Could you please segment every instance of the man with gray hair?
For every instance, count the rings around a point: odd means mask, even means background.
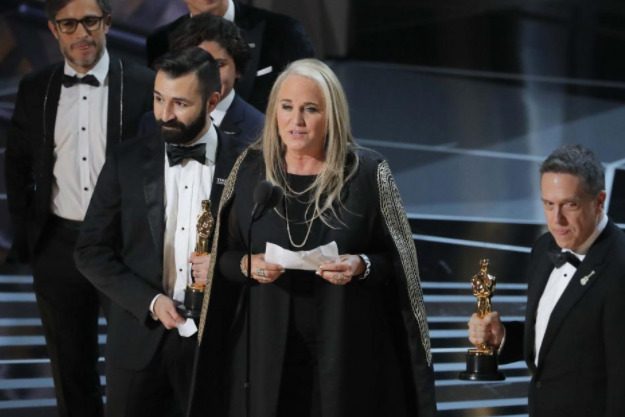
[[[501,322],[499,314],[495,311],[483,318],[473,315],[469,322],[469,340],[474,344],[486,343],[498,349],[500,363],[525,360],[532,374],[529,390],[529,412],[531,417],[586,416],[616,417],[625,415],[625,321],[625,234],[603,213],[606,196],[603,167],[593,152],[578,145],[565,145],[554,151],[540,167],[542,200],[549,232],[540,237],[532,249],[528,275],[529,286],[525,322]]]

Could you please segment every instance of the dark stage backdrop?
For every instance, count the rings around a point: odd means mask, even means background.
[[[332,66],[345,86],[350,102],[356,141],[387,156],[401,192],[417,247],[434,352],[438,403],[441,417],[526,416],[528,372],[523,362],[502,367],[508,379],[501,383],[463,383],[457,380],[468,347],[466,321],[476,307],[468,283],[481,258],[489,258],[499,284],[493,303],[506,319],[523,319],[526,296],[525,267],[532,242],[545,231],[538,184],[538,165],[555,148],[565,143],[580,143],[595,150],[605,165],[610,217],[620,224],[625,223],[625,108],[625,3],[616,1],[528,0],[259,0],[246,2],[295,16],[305,25],[320,56]],[[28,417],[54,415],[54,398],[49,364],[28,271],[6,263],[0,269],[0,415]],[[1,0],[0,9],[0,257],[4,262],[12,237],[8,222],[3,169],[6,134],[20,77],[61,58],[57,44],[47,30],[40,1]],[[142,63],[145,34],[186,11],[180,0],[113,0],[114,27],[108,39],[109,47],[117,54]],[[106,343],[106,323],[102,320],[100,341]]]

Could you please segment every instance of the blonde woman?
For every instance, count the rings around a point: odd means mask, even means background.
[[[210,280],[215,285],[233,284],[241,288],[249,284],[250,298],[234,316],[229,351],[226,392],[228,416],[245,416],[245,392],[243,388],[249,359],[251,411],[253,417],[302,416],[342,417],[347,416],[434,416],[436,411],[430,345],[413,239],[398,192],[386,161],[378,154],[358,147],[351,135],[348,107],[344,92],[334,73],[320,61],[307,59],[292,63],[277,80],[271,93],[263,135],[239,160],[226,183],[218,221],[219,234],[213,247],[214,267]],[[337,244],[341,257],[320,265],[316,271],[289,269],[267,262],[264,253],[268,242],[291,251],[307,251],[333,242]],[[265,178],[285,190],[285,197],[273,211],[268,212],[255,224],[252,244],[251,279],[246,276],[247,233],[256,185]],[[219,303],[219,292],[206,297],[200,340],[210,346],[210,322],[221,321],[217,307],[207,308],[213,303]],[[201,378],[197,378],[196,400],[202,396]],[[250,332],[248,360],[246,352],[248,323]],[[201,348],[201,355],[209,355],[208,348]],[[251,321],[246,323],[246,307]]]

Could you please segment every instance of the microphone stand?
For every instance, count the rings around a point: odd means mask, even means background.
[[[245,287],[244,301],[246,306],[246,376],[244,384],[245,398],[245,417],[251,417],[251,401],[250,378],[251,368],[250,364],[251,346],[251,330],[250,319],[251,321],[250,289],[252,282],[251,258],[252,256],[252,231],[253,225],[261,216],[265,206],[261,204],[257,204],[252,212],[250,220],[250,225],[248,231],[247,269],[247,275],[248,281]],[[257,217],[257,207],[261,209]]]
[[[250,383],[250,362],[251,342],[250,319],[251,321],[250,289],[252,282],[251,260],[252,252],[252,229],[254,221],[254,211],[251,216],[250,225],[248,231],[247,275],[248,281],[245,290],[245,303],[247,307],[246,310],[246,378],[244,383],[245,397],[245,417],[251,417],[251,406]]]
[[[248,281],[245,287],[244,300],[246,307],[246,376],[244,384],[245,398],[245,417],[251,417],[251,392],[250,385],[251,362],[250,358],[251,354],[251,301],[250,290],[252,283],[252,272],[251,267],[252,263],[251,259],[252,253],[252,232],[253,224],[261,218],[266,209],[271,209],[276,206],[283,196],[283,190],[277,186],[272,186],[268,181],[264,181],[268,186],[264,185],[257,194],[257,192],[262,183],[256,188],[254,199],[256,203],[251,215],[248,233],[247,270],[247,275]]]

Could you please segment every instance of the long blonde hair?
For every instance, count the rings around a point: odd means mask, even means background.
[[[297,76],[309,79],[316,83],[322,94],[325,106],[326,128],[326,139],[324,144],[325,160],[322,170],[307,191],[314,190],[311,201],[314,205],[314,219],[319,217],[328,227],[336,227],[335,219],[339,225],[343,223],[339,218],[337,209],[342,206],[341,192],[346,182],[354,176],[358,168],[357,145],[352,137],[348,105],[345,93],[338,79],[331,69],[321,61],[313,59],[303,59],[290,64],[275,82],[270,94],[263,132],[254,147],[263,151],[267,179],[273,183],[282,186],[288,199],[295,197],[290,191],[287,185],[287,170],[285,158],[285,147],[279,135],[277,122],[278,96],[284,81],[291,76]],[[346,168],[347,160],[351,158],[350,165]]]

